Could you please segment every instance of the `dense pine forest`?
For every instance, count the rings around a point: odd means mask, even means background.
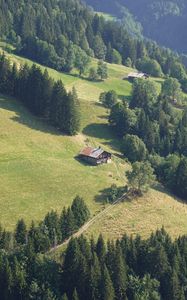
[[[60,217],[54,212],[49,213],[38,228],[33,223],[27,231],[24,221],[20,220],[17,225],[14,233],[9,233],[1,229],[0,234],[0,281],[1,299],[5,300],[16,299],[29,299],[94,300],[122,300],[126,299],[133,300],[139,299],[146,300],[184,300],[187,296],[186,282],[187,270],[186,266],[187,262],[187,238],[183,236],[173,241],[164,229],[158,231],[146,240],[142,240],[139,235],[134,238],[124,235],[121,240],[104,242],[101,234],[97,240],[89,240],[82,236],[80,238],[70,240],[66,251],[62,255],[61,262],[57,262],[43,253],[56,243],[69,230],[75,230],[73,226],[83,224],[89,215],[84,203],[79,198],[75,199],[71,209],[62,212]]]
[[[107,0],[109,1],[101,0],[86,0],[86,3],[94,7],[97,11],[101,11],[109,13],[117,17],[122,20],[128,17],[128,18],[131,23],[131,31],[140,35],[144,34],[143,35],[158,42],[158,43],[162,45],[170,48],[181,53],[187,53],[187,48],[186,41],[187,37],[185,29],[187,17],[187,6],[185,0],[138,0],[140,1],[132,0]]]

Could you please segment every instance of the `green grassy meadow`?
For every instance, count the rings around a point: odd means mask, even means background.
[[[93,215],[104,208],[102,202],[104,195],[104,191],[114,183],[120,186],[125,185],[125,171],[130,167],[122,159],[115,157],[111,164],[94,167],[86,165],[76,159],[77,154],[86,145],[101,146],[110,151],[118,154],[120,145],[108,126],[108,111],[98,103],[100,92],[114,89],[120,97],[130,98],[132,86],[128,81],[122,80],[132,69],[117,65],[108,64],[109,72],[109,78],[103,82],[91,82],[84,78],[79,78],[75,72],[69,75],[47,68],[49,73],[55,80],[62,79],[67,89],[76,88],[80,99],[81,109],[81,133],[74,137],[64,136],[40,119],[33,116],[16,100],[0,95],[0,204],[1,210],[0,223],[8,229],[13,229],[18,219],[23,217],[29,225],[31,220],[40,221],[51,208],[60,212],[64,205],[70,205],[73,199],[77,194],[83,197],[87,203]],[[127,203],[122,203],[114,207],[113,211],[106,215],[89,229],[87,234],[97,236],[101,231],[107,237],[117,238],[125,232],[132,234],[139,233],[146,237],[153,230],[164,225],[172,235],[185,233],[187,229],[187,206],[168,195],[163,191],[153,190],[143,198]],[[6,53],[12,61],[20,65],[26,62],[31,65],[32,61],[15,55],[11,53]],[[156,82],[159,90],[162,79],[152,78]],[[96,65],[97,61],[93,60],[91,65]],[[4,44],[0,44],[5,49]]]
[[[118,204],[101,219],[97,220],[97,222],[90,227],[86,233],[88,237],[92,236],[97,237],[101,231],[105,239],[114,239],[121,238],[124,233],[134,236],[138,234],[144,238],[148,238],[151,232],[154,232],[164,226],[168,233],[174,238],[187,233],[187,205],[180,200],[174,197],[162,188],[160,189],[151,189],[147,194],[140,198]]]
[[[29,224],[32,219],[38,221],[51,209],[61,211],[64,205],[70,205],[73,198],[78,194],[84,197],[93,215],[102,208],[102,204],[94,199],[100,192],[114,183],[121,185],[123,183],[118,172],[122,173],[123,166],[116,168],[115,164],[104,165],[97,168],[83,164],[76,159],[76,156],[87,143],[98,145],[95,139],[88,141],[86,136],[82,134],[75,137],[70,137],[61,135],[50,126],[45,124],[39,119],[34,117],[21,105],[16,100],[0,96],[0,188],[1,192],[0,203],[1,208],[0,221],[2,225],[9,229],[15,226],[17,219],[23,217]],[[97,141],[102,141],[99,137]],[[99,112],[102,113],[102,108]]]

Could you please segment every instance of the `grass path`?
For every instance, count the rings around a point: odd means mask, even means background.
[[[109,205],[100,212],[95,216],[93,217],[85,224],[75,233],[61,244],[54,247],[49,251],[49,254],[53,252],[53,251],[57,251],[68,245],[69,241],[73,238],[75,238],[79,237],[84,233],[97,221],[101,219],[101,217],[102,217],[113,210],[114,206],[123,200],[125,196],[125,194],[111,204]]]

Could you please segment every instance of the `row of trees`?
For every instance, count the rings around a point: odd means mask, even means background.
[[[14,233],[9,232],[0,227],[0,250],[4,250],[11,253],[15,249],[19,251],[20,248],[25,247],[29,245],[35,253],[44,253],[52,247],[56,247],[58,244],[62,243],[74,233],[86,222],[87,222],[90,216],[90,213],[83,199],[78,196],[73,200],[71,207],[65,208],[62,211],[60,215],[59,215],[54,211],[49,212],[39,224],[37,227],[33,221],[31,225],[27,230],[26,224],[23,219],[19,220]]]
[[[18,99],[34,114],[44,118],[61,131],[71,135],[77,134],[80,128],[80,111],[79,102],[75,88],[71,92],[67,92],[61,80],[54,82],[49,76],[46,69],[43,74],[40,68],[34,65],[30,68],[26,65],[22,66],[18,69],[15,63],[12,67],[9,60],[4,55],[0,55],[0,92],[12,96],[14,96]]]
[[[130,35],[125,29],[123,24],[112,21],[107,21],[101,16],[95,14],[77,0],[60,0],[37,1],[28,4],[26,0],[8,1],[2,0],[0,7],[0,20],[1,36],[16,44],[18,52],[57,69],[69,72],[75,67],[82,73],[87,65],[89,61],[90,56],[113,63],[122,63],[129,66],[135,66],[152,75],[159,76],[163,73],[168,74],[179,79],[184,89],[186,89],[187,83],[187,77],[185,69],[176,55],[169,50],[161,48],[155,43],[149,41],[137,40]]]
[[[185,300],[187,296],[186,287],[187,270],[186,266],[187,262],[187,256],[186,252],[187,242],[186,236],[183,236],[173,241],[163,228],[152,235],[147,240],[143,240],[139,235],[134,238],[124,235],[121,240],[104,242],[103,237],[100,235],[96,241],[87,239],[83,236],[77,239],[72,239],[69,243],[67,249],[64,254],[63,263],[58,263],[48,256],[41,255],[36,253],[30,241],[25,245],[10,251],[0,251],[0,281],[1,299],[4,300],[48,299],[53,300],[122,300],[126,299],[133,300],[137,299],[168,300]]]

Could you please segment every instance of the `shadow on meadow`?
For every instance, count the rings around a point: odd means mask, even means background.
[[[15,122],[19,123],[30,128],[41,132],[48,133],[55,135],[61,135],[63,134],[54,128],[54,127],[47,123],[45,119],[37,117],[32,114],[18,101],[13,98],[5,96],[0,95],[0,109],[5,109],[3,110],[11,111],[15,113],[15,116],[11,117],[11,120]]]
[[[83,129],[82,133],[87,136],[93,138],[101,139],[102,141],[101,140],[102,145],[105,145],[111,148],[112,148],[112,150],[119,152],[121,147],[120,141],[117,139],[116,138],[114,133],[111,127],[107,124],[105,124],[93,123],[88,125]]]
[[[116,186],[112,188],[112,186],[108,188],[106,188],[104,189],[99,191],[99,194],[94,197],[94,199],[96,202],[105,204],[106,203],[112,203],[123,195],[126,190],[125,187],[116,187]]]

